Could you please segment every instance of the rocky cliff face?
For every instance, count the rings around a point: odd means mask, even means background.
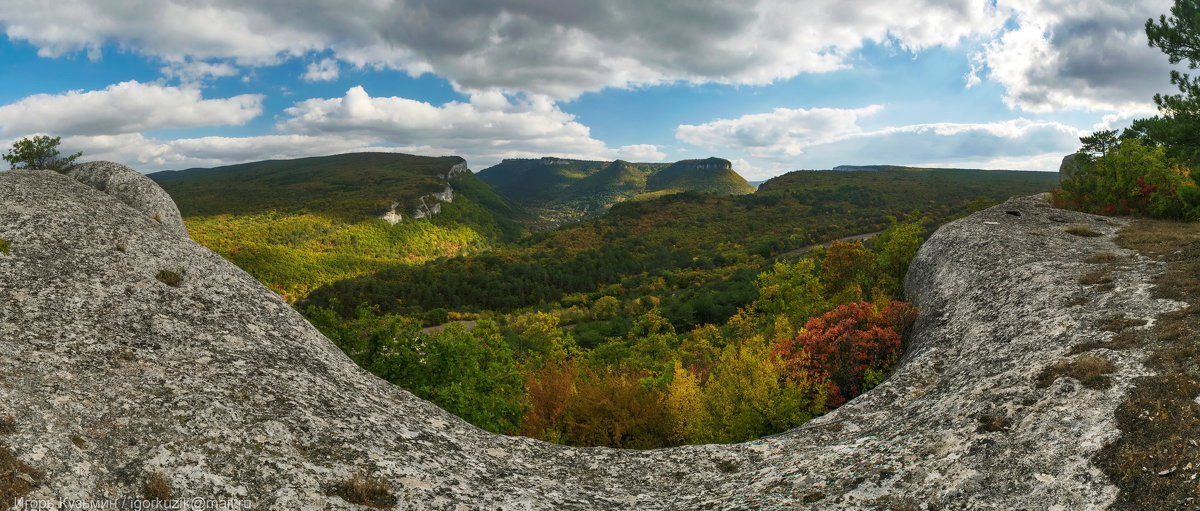
[[[413,219],[428,218],[441,213],[441,203],[453,202],[453,189],[448,179],[458,175],[471,172],[464,162],[451,167],[443,177],[446,182],[445,189],[441,192],[436,192],[419,197],[415,201],[416,205],[410,214]],[[396,211],[401,202],[393,202],[389,211],[385,212],[380,218],[393,225],[403,220],[403,215]]]
[[[1079,362],[1070,347],[1112,336],[1091,326],[1114,313],[1146,319],[1178,305],[1149,297],[1149,281],[1161,264],[1137,257],[1102,286],[1079,283],[1094,268],[1084,260],[1099,252],[1125,253],[1111,242],[1120,221],[1051,209],[1041,198],[1019,198],[943,227],[926,243],[911,266],[907,286],[921,312],[908,353],[888,382],[797,430],[743,444],[680,447],[646,452],[572,448],[486,433],[361,370],[269,290],[232,265],[109,194],[48,170],[0,172],[0,237],[11,245],[0,261],[0,414],[14,419],[0,439],[16,458],[40,471],[25,499],[94,498],[142,495],[148,480],[167,484],[175,497],[242,498],[260,509],[355,509],[331,490],[357,476],[381,481],[399,509],[718,509],[741,508],[886,509],[1099,509],[1112,502],[1117,492],[1091,462],[1092,455],[1116,435],[1112,416],[1134,377],[1145,374],[1137,350],[1095,351],[1113,365],[1100,381],[1045,377],[1044,368]]]

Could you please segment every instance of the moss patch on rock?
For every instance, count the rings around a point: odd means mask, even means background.
[[[1043,370],[1037,378],[1037,387],[1046,388],[1059,378],[1070,377],[1079,381],[1083,386],[1095,389],[1108,387],[1110,383],[1109,378],[1105,375],[1113,373],[1116,367],[1108,360],[1092,355],[1085,355],[1075,359],[1059,361]]]
[[[43,477],[43,473],[20,460],[7,443],[0,439],[0,511],[7,511],[13,508],[18,500],[38,487]],[[6,435],[16,432],[15,420],[10,416],[0,417],[0,434]]]
[[[374,508],[390,508],[396,505],[397,499],[390,491],[390,486],[384,481],[359,474],[346,481],[341,482],[328,488],[326,493],[331,496],[337,496],[351,503]]]
[[[156,279],[172,287],[180,287],[183,281],[183,277],[179,273],[169,270],[164,269],[159,271],[156,275]]]

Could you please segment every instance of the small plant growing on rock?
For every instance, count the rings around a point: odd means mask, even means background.
[[[1113,264],[1121,261],[1121,257],[1116,255],[1111,252],[1100,252],[1086,258],[1084,262],[1090,264]]]
[[[1056,380],[1063,377],[1073,377],[1086,387],[1095,389],[1108,387],[1111,383],[1106,375],[1115,371],[1115,366],[1106,359],[1091,355],[1085,355],[1073,360],[1061,360],[1043,370],[1037,378],[1037,387],[1044,388],[1049,386]]]
[[[1129,328],[1143,326],[1147,324],[1148,320],[1137,318],[1128,318],[1123,314],[1119,314],[1107,318],[1099,322],[1098,327],[1101,331],[1112,332],[1121,332]]]
[[[6,442],[0,440],[0,510],[6,510],[21,497],[38,487],[44,475],[41,471],[30,466],[18,458]],[[16,424],[14,419],[9,415],[0,416],[0,434],[13,434],[16,430]]]
[[[384,481],[366,476],[361,474],[357,474],[347,481],[341,482],[325,490],[327,495],[339,497],[351,503],[376,508],[390,508],[396,505],[397,501],[396,497],[391,494],[389,485]]]
[[[988,432],[1001,432],[1008,431],[1011,426],[1011,422],[1006,416],[1000,415],[995,415],[985,414],[978,417],[979,425],[976,431],[981,433]]]
[[[144,487],[144,497],[159,500],[170,500],[173,496],[173,491],[168,480],[159,472],[155,472],[150,475]]]
[[[811,503],[815,503],[825,498],[826,498],[826,494],[822,492],[818,491],[814,491],[807,494],[803,497],[803,502],[811,504]]]
[[[724,473],[733,473],[738,471],[740,467],[735,461],[722,459],[715,462],[717,469]]]
[[[1066,229],[1066,232],[1073,235],[1083,237],[1099,237],[1103,235],[1085,226],[1073,226]]]
[[[1105,270],[1090,273],[1083,276],[1079,279],[1079,283],[1085,285],[1092,285],[1105,284],[1113,282],[1112,272]]]
[[[172,287],[180,287],[183,281],[183,277],[180,274],[173,271],[164,269],[159,271],[156,275],[156,279]]]
[[[10,255],[10,242],[4,239],[0,238],[0,253],[3,253],[5,255]]]

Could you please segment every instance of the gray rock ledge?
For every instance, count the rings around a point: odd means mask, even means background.
[[[184,237],[188,235],[179,210],[171,197],[151,179],[131,168],[117,163],[105,161],[95,161],[72,166],[64,173],[87,185],[109,194],[160,223],[163,227]]]
[[[1089,459],[1117,434],[1112,414],[1134,378],[1145,373],[1138,351],[1099,352],[1118,367],[1107,390],[1087,389],[1069,377],[1041,389],[1033,383],[1042,368],[1064,358],[1072,345],[1106,338],[1095,322],[1117,312],[1145,319],[1178,305],[1149,298],[1150,281],[1162,265],[1140,257],[1116,272],[1112,291],[1080,285],[1077,279],[1096,268],[1081,261],[1100,250],[1126,254],[1111,242],[1122,221],[1052,209],[1040,198],[1018,198],[942,227],[922,248],[910,270],[907,286],[921,310],[911,348],[895,375],[881,386],[799,429],[744,444],[682,447],[645,452],[557,446],[529,439],[489,434],[360,369],[268,289],[216,255],[102,192],[50,171],[0,172],[0,237],[11,242],[11,255],[0,255],[0,409],[16,419],[16,432],[3,437],[19,458],[45,472],[44,482],[30,498],[94,498],[139,495],[149,474],[162,473],[179,497],[242,498],[262,509],[357,509],[322,489],[361,473],[389,481],[402,509],[917,509],[1100,509],[1112,501],[1117,491]],[[1007,417],[1008,431],[981,432],[982,415]],[[1104,235],[1087,239],[1064,233],[1072,224],[1084,224]],[[164,268],[184,277],[176,287],[154,277]],[[1063,304],[1076,294],[1087,298],[1085,306]]]

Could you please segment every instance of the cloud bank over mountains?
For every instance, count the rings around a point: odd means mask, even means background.
[[[161,78],[156,82],[123,81],[101,89],[28,95],[0,108],[0,143],[32,133],[53,132],[94,157],[133,158],[122,161],[144,168],[166,168],[372,149],[465,155],[477,169],[505,157],[555,155],[572,157],[659,160],[685,148],[730,151],[765,174],[826,164],[881,161],[1046,163],[1048,155],[1073,151],[1080,128],[1043,117],[1058,112],[1096,112],[1116,121],[1154,112],[1149,97],[1166,89],[1169,66],[1157,49],[1147,47],[1141,25],[1169,9],[1168,0],[1005,0],[989,1],[895,0],[867,6],[842,0],[668,1],[601,0],[575,3],[550,0],[511,0],[503,2],[271,0],[261,2],[153,0],[114,3],[95,0],[32,1],[12,0],[0,4],[0,25],[10,41],[31,45],[46,59],[81,54],[97,60],[114,49],[160,62]],[[768,108],[700,123],[679,123],[670,138],[682,145],[606,143],[563,107],[595,91],[709,84],[755,87],[862,66],[861,52],[868,47],[910,54],[943,47],[965,52],[971,68],[961,87],[999,86],[1012,118],[980,123],[914,123],[867,127],[861,121],[894,109],[887,103],[804,108]],[[420,98],[369,94],[365,87],[352,86],[342,96],[287,100],[270,133],[248,136],[176,136],[163,131],[243,125],[264,114],[267,93],[209,97],[208,81],[247,74],[292,60],[307,63],[298,79],[311,84],[337,80],[349,70],[399,70],[415,77],[429,73],[448,81],[466,100],[433,104]]]

